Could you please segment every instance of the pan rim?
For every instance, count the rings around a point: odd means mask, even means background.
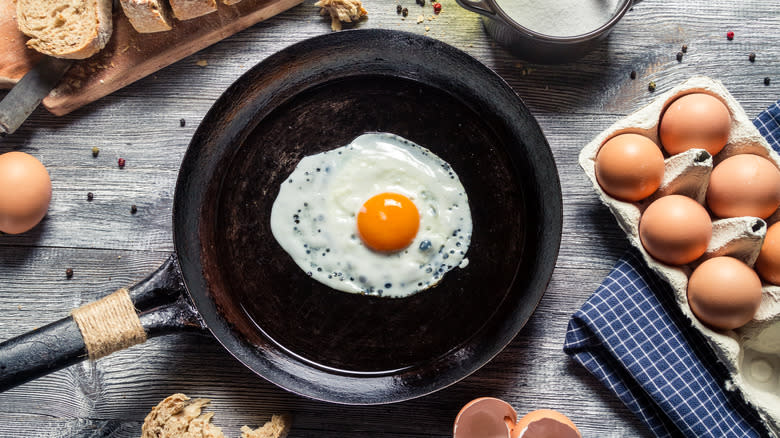
[[[539,304],[552,276],[560,247],[562,226],[562,197],[559,178],[552,152],[537,122],[515,91],[495,72],[465,52],[434,39],[406,32],[380,29],[359,29],[322,35],[304,40],[275,53],[251,68],[226,89],[203,118],[186,151],[176,184],[172,219],[174,244],[181,266],[185,289],[203,317],[210,332],[225,349],[245,366],[263,378],[290,392],[321,401],[350,405],[368,405],[394,403],[424,396],[452,385],[474,373],[506,348],[522,329]],[[544,224],[540,247],[547,262],[541,266],[542,271],[535,274],[535,285],[533,307],[522,321],[511,324],[512,334],[503,339],[473,366],[431,387],[421,383],[415,384],[413,392],[382,398],[350,397],[343,394],[324,394],[316,388],[296,386],[301,382],[295,375],[280,375],[273,370],[273,361],[265,361],[259,371],[256,361],[247,360],[246,345],[226,328],[227,322],[216,312],[203,312],[215,308],[214,302],[209,300],[208,286],[203,276],[200,246],[190,240],[200,241],[200,236],[184,235],[183,228],[198,230],[200,214],[192,215],[192,211],[199,212],[200,202],[187,201],[187,194],[193,190],[192,172],[205,170],[193,163],[201,161],[208,140],[214,138],[211,133],[203,132],[205,124],[219,123],[226,102],[252,88],[246,82],[268,67],[286,63],[291,53],[305,52],[314,45],[336,45],[346,41],[360,41],[364,43],[385,44],[389,41],[420,45],[436,52],[436,56],[448,56],[469,64],[491,79],[493,86],[497,86],[516,103],[518,116],[538,135],[542,147],[535,149],[537,167],[545,160],[547,165],[546,182],[541,188],[543,200],[551,210],[548,215],[551,222]],[[371,379],[379,382],[399,377],[392,375],[360,377],[370,386]],[[443,361],[452,350],[443,357],[435,359],[434,364]],[[230,117],[241,117],[233,112]],[[206,156],[214,151],[205,150]],[[483,332],[484,326],[477,331]]]

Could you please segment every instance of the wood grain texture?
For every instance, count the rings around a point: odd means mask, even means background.
[[[477,396],[497,396],[511,403],[521,414],[537,408],[555,408],[570,416],[586,437],[652,437],[649,431],[607,390],[561,351],[569,316],[583,304],[629,245],[608,210],[601,204],[577,162],[578,151],[598,133],[623,116],[650,102],[655,96],[694,75],[703,74],[721,80],[752,117],[780,97],[780,6],[777,2],[712,0],[643,1],[636,4],[601,46],[577,62],[556,66],[527,64],[488,39],[477,16],[459,8],[453,0],[444,0],[442,15],[417,25],[418,6],[409,0],[400,0],[411,12],[406,21],[396,14],[394,2],[365,0],[370,15],[355,28],[384,27],[429,35],[466,51],[499,73],[520,95],[538,119],[555,155],[564,195],[563,240],[554,276],[538,309],[517,338],[489,364],[461,382],[424,398],[387,406],[341,407],[308,400],[278,389],[244,368],[207,334],[180,334],[161,337],[92,363],[82,363],[0,394],[0,435],[11,437],[138,437],[143,416],[160,400],[175,391],[212,399],[215,422],[236,438],[241,424],[257,426],[279,411],[295,414],[292,437],[360,438],[449,437],[453,418],[464,403]],[[248,68],[275,52],[300,40],[330,32],[330,22],[310,1],[252,27],[66,116],[57,117],[38,109],[16,135],[0,140],[0,153],[19,149],[39,157],[52,173],[54,196],[49,213],[41,226],[22,236],[0,236],[0,338],[8,338],[66,315],[69,309],[131,284],[153,271],[171,253],[171,206],[178,168],[194,130],[217,97]],[[681,63],[674,58],[683,43],[689,48]],[[97,159],[90,156],[93,145],[102,149]],[[650,80],[658,84],[655,94],[646,89]],[[127,166],[120,170],[115,161],[125,157]],[[734,41],[725,40],[728,29],[736,33]],[[67,267],[74,269],[73,279],[64,278]],[[765,75],[773,78],[770,86],[762,85]],[[89,190],[96,195],[91,203],[85,199]],[[749,52],[756,52],[755,64],[748,61]],[[135,216],[130,213],[132,203],[139,207]],[[207,60],[207,67],[197,66],[197,60]]]

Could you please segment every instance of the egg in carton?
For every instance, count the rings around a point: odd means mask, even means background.
[[[712,218],[712,235],[704,255],[690,263],[678,266],[663,263],[651,256],[643,246],[639,232],[640,216],[655,199],[675,194],[688,196],[706,208],[705,199],[711,173],[714,167],[727,158],[740,154],[752,154],[764,157],[780,169],[780,155],[772,149],[737,102],[720,82],[704,77],[695,77],[661,95],[651,103],[617,122],[598,135],[581,150],[579,162],[598,193],[601,200],[611,211],[632,245],[638,249],[649,267],[672,286],[677,303],[694,328],[703,334],[718,357],[726,365],[732,380],[725,383],[727,389],[740,391],[746,400],[751,403],[774,432],[780,434],[780,287],[766,282],[762,283],[761,303],[757,312],[748,323],[736,329],[726,331],[714,329],[702,323],[693,313],[687,299],[688,279],[695,268],[707,259],[726,255],[739,259],[750,267],[754,266],[769,226],[780,220],[780,210],[776,210],[766,221],[756,217]],[[664,154],[664,171],[660,186],[651,196],[635,202],[626,202],[611,196],[602,189],[596,177],[596,157],[602,145],[618,134],[633,133],[646,136],[662,149],[658,127],[665,110],[678,98],[691,93],[705,93],[716,97],[729,109],[731,124],[726,146],[713,156],[703,149],[693,149],[673,155]]]

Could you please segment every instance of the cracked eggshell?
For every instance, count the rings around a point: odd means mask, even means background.
[[[732,256],[753,267],[756,261],[768,227],[780,221],[780,209],[764,220],[755,217],[713,218],[712,237],[704,255],[693,262],[680,266],[670,266],[656,260],[642,247],[638,230],[642,212],[655,200],[663,196],[678,194],[688,196],[706,207],[706,194],[712,169],[727,158],[740,154],[753,154],[766,158],[780,169],[780,155],[771,148],[739,104],[720,82],[704,77],[694,77],[659,96],[646,106],[618,121],[598,135],[583,148],[579,156],[579,163],[591,181],[600,199],[611,211],[632,245],[638,249],[647,265],[672,286],[678,306],[694,328],[704,335],[712,349],[731,374],[731,380],[723,383],[730,390],[738,391],[755,407],[769,428],[780,435],[780,287],[766,282],[762,283],[761,305],[750,322],[736,330],[716,331],[703,324],[693,314],[686,298],[688,279],[693,269],[706,260],[719,256]],[[707,93],[725,104],[732,119],[726,146],[713,156],[703,149],[693,149],[671,156],[666,152],[664,176],[660,187],[652,196],[637,202],[625,202],[612,197],[600,187],[595,176],[595,160],[600,147],[609,139],[621,133],[635,133],[643,135],[660,145],[658,129],[662,114],[677,98],[694,93]]]

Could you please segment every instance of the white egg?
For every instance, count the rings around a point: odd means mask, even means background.
[[[282,184],[271,211],[271,229],[276,240],[304,272],[327,286],[341,291],[389,297],[404,297],[438,284],[446,272],[458,266],[465,268],[468,262],[465,258],[472,234],[472,221],[466,192],[456,174],[448,164],[429,150],[399,136],[385,133],[363,134],[346,146],[303,158],[292,173]],[[411,201],[419,214],[419,228],[408,246],[396,251],[375,251],[365,244],[358,229],[357,216],[366,201],[381,193],[399,194]]]

